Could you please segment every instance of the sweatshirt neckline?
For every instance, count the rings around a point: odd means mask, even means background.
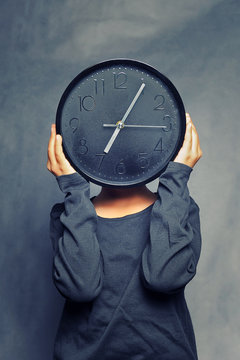
[[[109,217],[103,217],[99,215],[97,215],[97,217],[99,220],[108,221],[119,221],[131,219],[142,215],[143,214],[151,210],[155,202],[150,205],[142,210],[139,211],[134,213],[119,217],[107,218]]]

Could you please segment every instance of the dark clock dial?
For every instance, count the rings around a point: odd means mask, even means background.
[[[138,61],[126,59],[116,59],[103,62],[86,69],[73,79],[65,91],[58,106],[56,119],[57,131],[63,138],[63,147],[65,155],[75,169],[89,180],[100,185],[128,187],[149,182],[161,174],[170,160],[175,157],[182,144],[185,131],[185,110],[179,94],[174,86],[167,78],[152,67]]]

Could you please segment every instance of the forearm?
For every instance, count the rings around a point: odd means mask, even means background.
[[[77,173],[56,177],[59,186],[62,192],[66,194],[61,212],[61,204],[55,204],[51,211],[50,228],[50,235],[52,240],[54,252],[53,263],[53,279],[57,288],[62,295],[74,301],[89,301],[98,295],[101,290],[103,278],[103,261],[97,238],[97,216],[93,205],[90,199],[90,190],[88,182]]]
[[[192,169],[186,165],[171,162],[164,173],[159,177],[158,194],[159,198],[154,204],[151,217],[150,228],[150,240],[143,252],[141,266],[141,275],[145,286],[157,291],[167,293],[173,293],[178,291],[184,287],[194,276],[196,272],[197,263],[200,255],[201,243],[199,212],[199,208],[189,194],[187,183],[189,177]]]

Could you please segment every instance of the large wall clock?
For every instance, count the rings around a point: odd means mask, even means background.
[[[186,128],[185,109],[180,95],[170,80],[150,65],[131,59],[112,59],[97,64],[84,70],[73,79],[64,92],[58,105],[56,117],[56,125],[57,133],[62,134],[64,154],[74,168],[88,180],[99,185],[105,186],[130,187],[150,182],[163,172],[170,160],[173,160],[182,145]]]

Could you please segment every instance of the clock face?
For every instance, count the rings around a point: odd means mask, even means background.
[[[108,186],[129,187],[146,183],[158,177],[170,161],[174,159],[182,144],[185,132],[185,112],[183,103],[175,87],[167,78],[152,67],[138,61],[127,59],[116,59],[103,62],[88,68],[75,77],[62,95],[57,111],[56,121],[57,133],[61,134],[63,139],[63,149],[66,157],[74,168],[87,179],[99,185]]]

